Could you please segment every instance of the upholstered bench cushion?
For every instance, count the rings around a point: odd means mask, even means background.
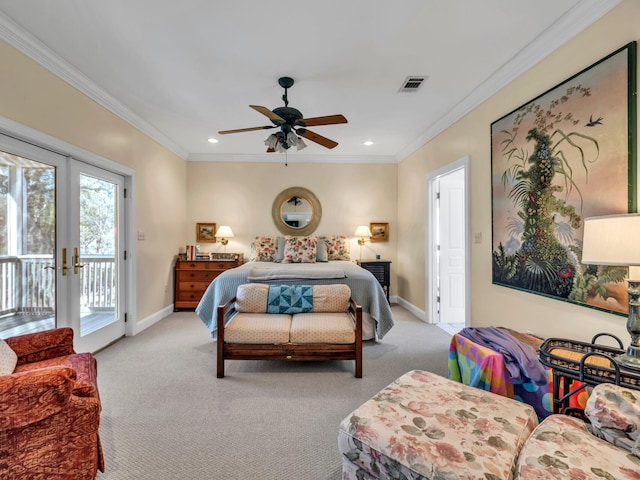
[[[338,443],[344,462],[343,479],[369,478],[452,479],[511,479],[514,474],[518,455],[525,441],[539,422],[532,407],[514,400],[470,387],[425,371],[415,370],[403,375],[353,412],[342,421],[339,428]]]
[[[313,285],[313,313],[347,312],[351,295],[351,291],[348,285],[340,284],[334,284],[330,285]]]
[[[590,479],[595,480],[610,479],[633,480],[637,479],[640,471],[640,459],[623,449],[618,448],[588,432],[586,424],[577,418],[556,414],[546,418],[534,431],[520,454],[516,479],[523,480]]]
[[[236,297],[235,308],[238,312],[245,313],[265,313],[267,305],[269,285],[267,284],[252,283],[254,284],[243,284],[238,286],[236,290]]]
[[[290,334],[290,342],[295,343],[303,344],[314,343],[351,344],[355,343],[355,335],[354,324],[348,313],[302,313],[293,315],[292,320]]]
[[[317,313],[346,312],[348,309],[351,292],[348,285],[340,284],[332,284],[328,285],[315,285],[311,286],[312,298],[312,306],[310,310]],[[272,285],[257,283],[241,284],[237,287],[235,308],[238,312],[247,313],[266,313],[269,300],[269,294],[270,288],[285,287],[289,286]]]
[[[224,335],[224,341],[228,343],[253,344],[281,344],[289,342],[289,333],[291,325],[291,315],[285,314],[245,313],[237,313],[225,328]]]

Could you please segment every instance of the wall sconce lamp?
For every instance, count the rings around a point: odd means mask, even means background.
[[[226,247],[228,243],[228,239],[235,236],[229,226],[224,225],[219,227],[215,234],[215,237],[220,239],[218,240],[224,247],[224,251],[226,254]]]
[[[629,312],[626,328],[631,337],[631,341],[626,353],[615,357],[616,363],[621,366],[634,369],[640,369],[640,318],[638,310],[640,303],[640,243],[638,239],[640,235],[640,214],[622,214],[605,216],[586,218],[584,224],[582,264],[629,266],[628,292]]]
[[[362,260],[362,248],[365,243],[372,235],[370,229],[366,225],[358,226],[354,234],[355,237],[358,237],[358,243],[360,247],[360,263]]]

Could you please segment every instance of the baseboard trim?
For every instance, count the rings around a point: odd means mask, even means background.
[[[161,320],[173,313],[174,309],[173,304],[171,304],[159,311],[137,322],[133,325],[132,332],[132,336],[134,336],[150,327]]]
[[[395,298],[395,303],[396,303],[404,308],[424,322],[427,323],[432,323],[428,321],[427,313],[423,310],[420,309],[401,297],[397,296]]]

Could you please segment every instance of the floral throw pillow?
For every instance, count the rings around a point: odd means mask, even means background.
[[[285,238],[284,257],[281,263],[315,263],[316,259],[317,237],[301,236],[286,236]]]
[[[276,241],[276,237],[261,236],[255,237],[255,260],[265,262],[273,262],[275,259],[277,248]]]
[[[591,428],[596,435],[617,446],[626,449],[636,456],[640,457],[640,403],[640,393],[624,387],[607,383],[595,385],[587,402],[584,412],[591,422]]]
[[[328,260],[342,260],[349,261],[351,260],[349,250],[349,237],[345,236],[328,236],[324,237],[319,237],[326,240],[327,244],[327,248]]]

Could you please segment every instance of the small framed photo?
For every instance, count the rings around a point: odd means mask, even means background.
[[[213,243],[216,242],[215,234],[216,230],[216,223],[196,223],[196,242],[209,242]]]
[[[371,242],[388,241],[389,225],[388,223],[370,223],[370,229],[372,236],[370,239]]]

